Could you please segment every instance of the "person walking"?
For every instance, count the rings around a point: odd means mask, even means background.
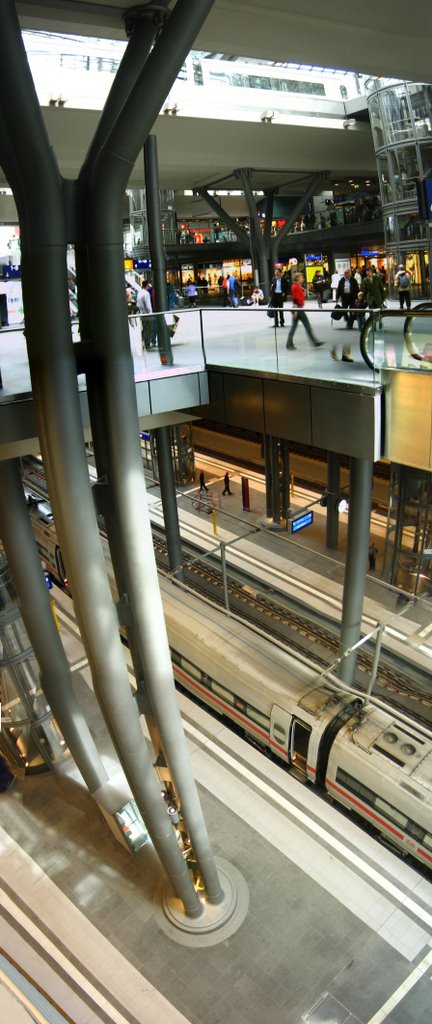
[[[285,326],[283,303],[285,298],[284,283],[280,269],[277,268],[271,282],[269,307],[274,310],[274,324],[271,326]]]
[[[312,330],[307,316],[304,310],[305,296],[305,292],[303,287],[304,281],[304,276],[301,272],[294,275],[294,281],[291,287],[291,296],[293,304],[292,317],[292,324],[288,336],[286,346],[287,349],[294,350],[293,339],[299,322],[302,323],[312,345],[319,348],[323,343],[316,338]]]
[[[324,275],[321,271],[317,270],[313,278],[312,283],[313,289],[316,295],[317,299],[318,308],[322,310],[323,300],[323,296],[324,290],[326,286],[326,279]]]
[[[148,280],[143,280],[141,288],[138,291],[136,297],[136,304],[138,312],[142,317],[141,324],[142,341],[143,351],[150,348],[153,330],[153,317],[149,314],[153,313],[149,288],[150,286]]]
[[[331,281],[332,300],[336,302],[336,297],[337,289],[341,278],[340,273],[336,271],[332,274]]]
[[[372,542],[369,547],[368,551],[368,555],[369,569],[370,572],[375,571],[376,565],[376,557],[378,553],[378,550],[374,542]]]
[[[354,313],[349,311],[353,309],[358,293],[358,285],[354,275],[350,268],[346,268],[337,288],[336,296],[336,300],[340,302],[345,312],[344,317],[346,321],[346,329],[352,329],[354,321]]]
[[[187,282],[186,289],[186,296],[189,301],[189,307],[192,308],[196,307],[196,301],[198,294],[196,286],[192,278],[189,278]]]
[[[202,470],[200,473],[199,479],[199,483],[200,491],[205,490],[207,493],[208,489],[205,483],[205,478],[204,473]]]
[[[224,495],[226,494],[231,495],[232,493],[230,489],[230,480],[228,470],[225,474],[224,479],[224,489],[222,493]]]
[[[385,296],[385,292],[381,276],[371,266],[367,268],[366,276],[363,285],[363,291],[369,310],[381,310],[384,303]],[[378,319],[378,327],[382,327],[381,314]]]
[[[400,310],[402,310],[404,306],[404,301],[407,310],[410,310],[411,306],[410,286],[412,274],[405,268],[403,264],[399,264],[398,271],[394,279],[394,285],[398,292]]]
[[[367,308],[367,304],[362,290],[359,290],[357,297],[354,304],[356,311],[356,318],[358,327],[361,332],[364,326],[366,317],[365,310]]]
[[[230,304],[232,308],[238,308],[239,300],[240,283],[235,275],[231,273],[228,278],[228,299]]]

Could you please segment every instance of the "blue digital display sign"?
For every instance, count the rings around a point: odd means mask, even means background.
[[[425,191],[427,218],[432,222],[432,178],[427,178],[424,183]]]
[[[309,525],[313,522],[313,511],[309,511],[301,515],[291,521],[291,533],[295,533]]]

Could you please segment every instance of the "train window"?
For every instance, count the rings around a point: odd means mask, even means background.
[[[432,851],[432,835],[425,833],[424,837],[422,841],[424,846],[428,849]]]
[[[61,551],[59,547],[57,547],[55,552],[56,556],[56,562],[59,575],[61,580],[67,581],[67,576],[62,556]]]
[[[425,836],[424,829],[413,821],[409,820],[407,824],[406,832],[413,838],[420,842],[423,842]]]
[[[368,803],[373,806],[375,798],[375,794],[370,790],[364,786],[342,769],[338,768],[336,775],[336,781],[342,785],[344,785],[347,790],[362,797],[366,803]]]
[[[191,663],[182,657],[179,661],[181,668],[193,678],[197,680],[197,681],[201,681],[201,673],[199,669],[192,663]]]
[[[252,707],[248,705],[247,710],[247,714],[250,719],[264,728],[268,733],[270,726],[270,719],[266,716]],[[279,728],[276,725],[275,729]],[[285,732],[284,737],[285,739]]]
[[[234,705],[236,709],[244,713],[245,715],[247,712],[247,705],[245,701],[244,701],[240,698],[236,696],[234,699]]]
[[[402,814],[380,797],[378,795],[375,800],[375,808],[383,812],[389,820],[406,830],[408,825],[408,820],[405,815]]]
[[[406,817],[399,811],[372,791],[362,785],[342,769],[338,769],[336,775],[336,781],[343,785],[347,790],[360,796],[366,804],[385,815],[386,819],[397,825],[405,831],[407,835],[426,846],[432,850],[432,836],[424,834],[422,827]]]
[[[219,684],[212,680],[212,691],[223,699],[228,703],[234,706],[234,695],[229,691]]]
[[[286,743],[286,732],[284,728],[276,723],[274,723],[273,728],[273,732],[274,736],[277,741],[282,743]]]

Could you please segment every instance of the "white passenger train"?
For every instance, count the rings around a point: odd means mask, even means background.
[[[402,851],[411,855],[432,871],[432,739],[425,731],[372,703],[366,704],[333,676],[326,675],[310,661],[263,637],[259,632],[187,591],[160,576],[161,590],[176,682],[243,731],[247,737],[348,809],[360,816]],[[38,549],[47,568],[60,583],[67,585],[65,570],[53,523],[38,515],[37,504],[32,503],[29,508]],[[115,589],[107,542],[101,538],[114,595]]]

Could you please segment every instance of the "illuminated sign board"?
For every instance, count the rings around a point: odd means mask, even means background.
[[[291,533],[295,533],[301,530],[313,522],[313,511],[309,511],[301,515],[291,521]]]

